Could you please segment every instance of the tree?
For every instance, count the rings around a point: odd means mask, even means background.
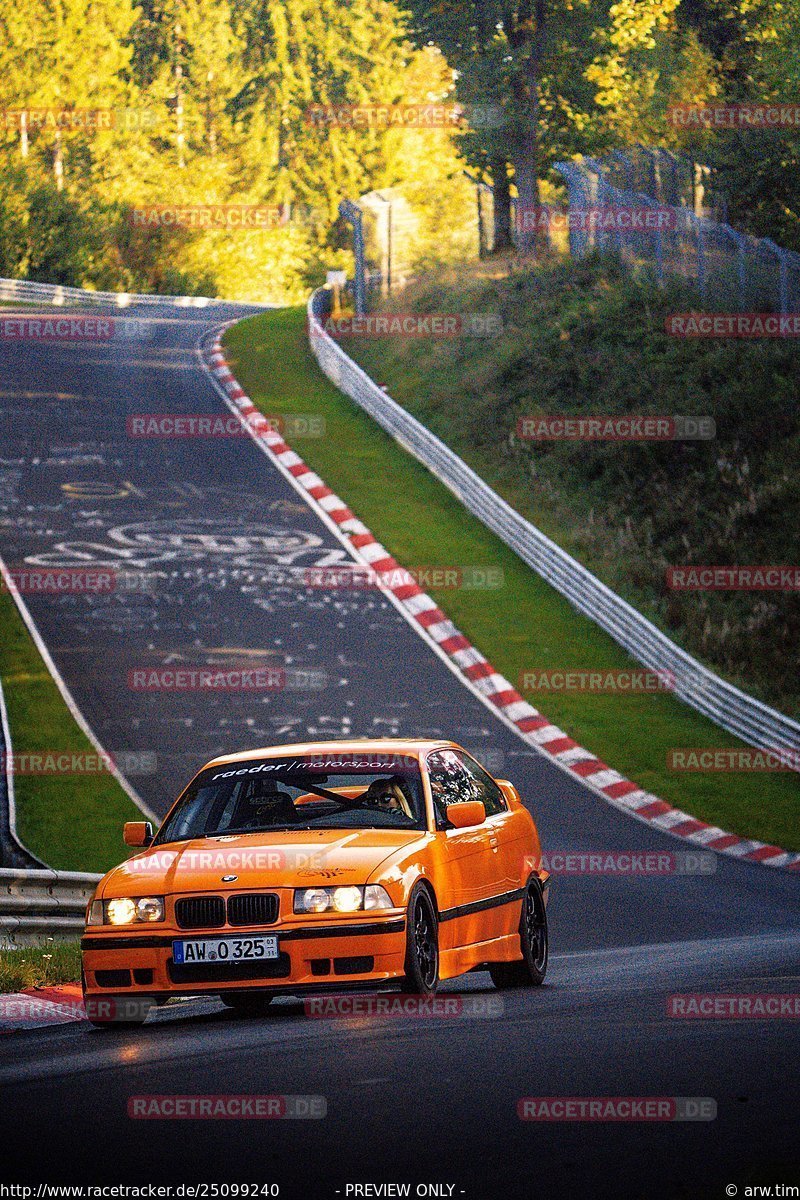
[[[468,102],[478,99],[501,106],[506,121],[501,131],[475,131],[472,158],[481,153],[502,185],[501,158],[511,162],[520,209],[539,206],[541,180],[554,160],[580,151],[593,153],[608,140],[610,126],[604,110],[612,110],[633,94],[634,85],[658,46],[656,34],[666,28],[679,0],[544,0],[440,0],[432,4],[417,0],[411,5],[417,39],[436,41],[459,73],[458,96]]]
[[[685,0],[677,16],[717,61],[720,97],[727,103],[778,104],[794,105],[800,88],[800,2],[794,0]],[[800,176],[800,154],[796,126],[771,128],[718,130],[695,139],[716,170],[717,187],[727,196],[730,223],[762,236],[768,236],[790,249],[800,250],[800,196],[797,181]]]
[[[45,109],[57,111],[107,109],[123,106],[129,93],[124,75],[130,63],[132,50],[126,42],[136,15],[132,0],[45,0],[27,1],[0,0],[0,40],[3,69],[0,73],[0,107],[10,109]],[[22,156],[27,157],[29,147],[46,147],[51,159],[53,176],[58,191],[65,187],[65,158],[70,146],[85,146],[88,138],[110,135],[63,127],[55,118],[40,127],[33,125],[19,131]]]

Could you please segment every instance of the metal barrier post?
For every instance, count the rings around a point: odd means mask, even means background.
[[[353,241],[355,260],[355,281],[354,279],[356,313],[360,316],[366,313],[365,253],[363,227],[363,211],[350,200],[341,200],[339,207],[340,215],[353,226]]]

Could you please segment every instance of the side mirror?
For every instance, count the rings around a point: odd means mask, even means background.
[[[485,804],[481,801],[467,801],[449,805],[446,810],[446,816],[451,825],[457,829],[478,826],[484,823],[486,819]]]
[[[126,822],[123,829],[123,839],[125,844],[130,847],[136,847],[140,848],[149,846],[153,840],[154,834],[152,826],[150,822],[142,821],[138,822]]]

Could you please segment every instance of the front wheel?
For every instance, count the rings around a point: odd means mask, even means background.
[[[488,966],[493,983],[499,989],[539,986],[544,982],[548,961],[548,932],[546,911],[543,894],[538,882],[530,881],[523,900],[519,931],[522,961],[493,963]]]
[[[418,886],[413,890],[409,901],[407,919],[407,943],[405,963],[405,973],[401,985],[403,992],[425,995],[434,994],[438,988],[439,970],[438,924],[432,901],[428,892],[424,887]]]

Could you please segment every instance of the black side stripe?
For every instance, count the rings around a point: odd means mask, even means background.
[[[443,922],[493,908],[507,905],[522,899],[528,889],[524,887],[481,900],[441,911],[439,915],[439,921]]]

